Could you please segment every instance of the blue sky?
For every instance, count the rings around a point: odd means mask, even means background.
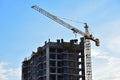
[[[0,0],[0,80],[21,80],[21,69],[22,61],[23,61],[25,57],[29,57],[31,55],[32,51],[36,51],[37,47],[45,45],[44,44],[44,42],[50,38],[52,42],[57,40],[55,39],[60,39],[62,38],[66,40],[64,41],[69,41],[69,40],[74,38],[74,34],[69,30],[60,25],[41,14],[31,8],[32,5],[37,5],[51,13],[59,17],[66,18],[73,20],[75,20],[81,22],[86,22],[88,23],[90,32],[96,37],[100,38],[101,43],[101,47],[96,47],[93,42],[91,42],[92,46],[92,55],[93,79],[96,80],[120,80],[120,67],[119,69],[120,63],[120,35],[119,37],[120,31],[120,1],[118,0],[65,0],[15,0]],[[83,24],[84,23],[76,23],[65,20],[65,21],[83,31],[84,31]],[[77,35],[78,40],[81,36]]]

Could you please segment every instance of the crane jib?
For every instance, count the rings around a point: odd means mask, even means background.
[[[58,23],[71,30],[75,32],[80,34],[80,35],[84,36],[85,33],[81,31],[73,26],[58,18],[57,16],[53,15],[50,13],[35,5],[36,6],[32,6],[32,8],[38,11],[42,14],[48,17]]]
[[[63,25],[65,27],[73,31],[74,33],[77,33],[88,39],[89,39],[95,42],[96,43],[96,46],[99,46],[99,39],[96,38],[95,40],[93,37],[90,36],[90,34],[87,33],[85,33],[80,30],[74,27],[75,27],[58,18],[57,16],[54,15],[37,6],[37,5],[34,5],[34,6],[30,7],[36,10],[39,12],[44,15],[51,19],[54,21],[60,24],[60,25]],[[88,26],[86,25],[86,26]],[[86,24],[86,23],[85,23]],[[87,28],[88,28],[88,27]]]

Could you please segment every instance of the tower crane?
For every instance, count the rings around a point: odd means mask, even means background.
[[[58,18],[58,17],[48,12],[41,8],[36,5],[35,5],[30,8],[32,8],[44,15],[49,18],[63,26],[71,30],[75,33],[82,35],[84,38],[84,44],[85,48],[84,46],[85,56],[84,55],[85,59],[85,80],[92,80],[92,73],[91,58],[91,49],[90,40],[94,41],[97,47],[98,45],[99,47],[100,43],[98,38],[94,38],[90,33],[89,35],[88,27],[87,23],[83,23],[85,24],[85,32],[83,32],[75,27]]]

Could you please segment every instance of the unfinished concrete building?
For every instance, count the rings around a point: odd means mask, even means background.
[[[71,42],[64,42],[64,40],[62,39],[55,42],[45,42],[45,45],[43,47],[39,47],[37,50],[37,52],[33,52],[30,58],[28,60],[27,58],[23,61],[22,66],[22,80],[85,80],[85,74],[84,57],[84,40],[85,39],[81,38],[81,42],[79,44],[77,39],[71,40],[69,41]]]

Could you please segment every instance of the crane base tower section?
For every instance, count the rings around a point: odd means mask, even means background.
[[[50,39],[49,42],[45,42],[45,45],[42,47],[38,47],[37,52],[33,52],[30,58],[25,58],[25,59],[22,63],[22,80],[85,80],[85,72],[84,55],[84,40],[82,37],[81,40],[78,44],[78,40],[76,39],[70,40],[70,42],[64,42],[64,40],[62,39],[55,42],[50,42]]]

